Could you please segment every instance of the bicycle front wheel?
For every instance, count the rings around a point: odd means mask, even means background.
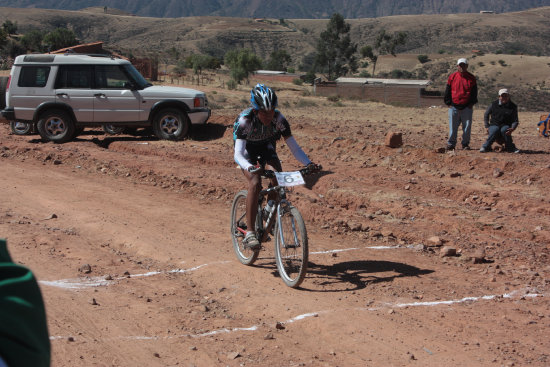
[[[245,265],[250,265],[254,263],[258,257],[259,253],[259,249],[253,250],[243,245],[243,240],[247,231],[246,218],[246,208],[247,192],[246,190],[242,190],[235,195],[232,205],[231,212],[231,232],[233,247],[239,261]]]
[[[296,288],[301,284],[305,277],[307,271],[308,261],[308,244],[306,228],[302,217],[298,210],[294,206],[289,209],[285,209],[278,219],[276,224],[275,233],[275,251],[277,267],[280,275],[285,284],[290,287]]]

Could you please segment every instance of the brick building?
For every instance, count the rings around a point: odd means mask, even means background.
[[[281,82],[292,82],[296,79],[303,79],[304,75],[301,74],[289,73],[282,71],[258,70],[253,73],[252,78],[257,81],[262,82],[276,81]]]
[[[424,89],[430,84],[429,80],[384,79],[372,78],[344,78],[339,78],[334,82],[321,82],[317,80],[314,84],[314,94],[320,96],[336,96],[346,98],[374,101],[390,104],[407,106],[424,107],[444,105],[443,96],[438,92],[429,92]]]

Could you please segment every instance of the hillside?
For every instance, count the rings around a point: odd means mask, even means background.
[[[434,89],[441,90],[457,56],[471,57],[474,49],[486,54],[472,65],[487,93],[483,100],[492,98],[491,91],[501,85],[515,88],[525,99],[521,105],[530,109],[545,109],[549,98],[547,92],[550,85],[548,58],[550,54],[550,45],[547,41],[550,35],[550,6],[515,13],[495,14],[464,14],[395,16],[372,19],[350,19],[352,40],[360,46],[372,44],[377,34],[383,29],[393,32],[403,31],[408,33],[407,44],[397,49],[399,57],[382,57],[377,66],[378,72],[390,72],[396,68],[414,72],[416,77],[432,79]],[[255,21],[245,18],[209,17],[191,17],[178,19],[142,17],[106,14],[100,9],[94,8],[83,11],[69,11],[13,8],[0,8],[0,23],[8,19],[17,22],[20,34],[36,28],[45,31],[60,27],[66,27],[73,30],[82,42],[104,41],[105,48],[122,53],[140,56],[159,57],[159,63],[174,63],[168,52],[172,48],[178,51],[182,57],[194,53],[202,53],[222,58],[228,50],[236,48],[250,48],[265,61],[273,50],[284,49],[291,54],[294,68],[306,63],[315,51],[315,45],[320,33],[326,28],[327,20],[293,19],[281,23],[278,18]],[[425,64],[419,64],[417,54],[428,54],[431,61]],[[522,66],[526,60],[531,60],[528,69]],[[501,65],[500,60],[504,60],[506,66]],[[515,56],[509,54],[524,54]]]
[[[115,8],[141,16],[163,17],[214,16],[245,17],[296,18],[329,18],[333,13],[337,12],[348,18],[370,18],[396,15],[425,14],[478,13],[483,10],[490,10],[498,13],[518,11],[538,7],[550,5],[549,0],[511,0],[507,1],[481,0],[466,0],[462,1],[450,0],[417,1],[403,0],[392,0],[388,1],[372,0],[329,0],[317,1],[295,0],[267,0],[261,1],[233,0],[135,0],[131,1],[123,0],[0,0],[0,6],[5,7],[37,8],[75,10],[97,6]]]
[[[121,16],[99,12],[97,8],[84,11],[69,11],[11,8],[0,8],[0,23],[8,19],[18,23],[20,34],[35,29],[48,31],[58,27],[66,27],[73,30],[82,41],[104,41],[109,47],[143,53],[152,52],[161,53],[173,47],[185,53],[199,52],[221,57],[230,48],[248,47],[265,59],[273,49],[288,49],[296,61],[313,51],[320,33],[326,28],[327,20],[290,19],[281,23],[279,19],[268,19],[257,21],[245,18],[209,17],[191,17],[179,19]],[[380,30],[385,29],[391,32],[403,31],[408,33],[407,44],[397,49],[397,53],[464,53],[476,49],[488,53],[517,53],[533,55],[550,55],[550,45],[547,41],[550,34],[550,6],[521,12],[500,14],[464,14],[396,16],[371,19],[350,19],[352,41],[359,45],[372,44]]]

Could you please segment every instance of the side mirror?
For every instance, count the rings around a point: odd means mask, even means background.
[[[126,89],[132,90],[136,90],[137,89],[134,83],[129,81],[123,84],[123,87]]]

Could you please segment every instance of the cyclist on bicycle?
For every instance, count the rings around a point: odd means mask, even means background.
[[[292,135],[289,123],[281,112],[277,110],[277,96],[272,89],[262,84],[257,84],[251,91],[251,107],[242,111],[236,120],[233,128],[234,150],[234,159],[241,169],[248,182],[248,193],[246,205],[246,222],[248,229],[243,242],[248,248],[257,249],[260,245],[254,230],[254,225],[258,207],[257,202],[259,193],[261,189],[261,174],[260,169],[256,167],[256,163],[266,163],[266,168],[278,172],[282,171],[281,163],[276,152],[276,141],[282,136],[294,156],[301,164],[306,165],[313,170],[318,170],[318,166],[312,162],[298,144]],[[272,179],[271,185],[277,185],[276,179]]]

